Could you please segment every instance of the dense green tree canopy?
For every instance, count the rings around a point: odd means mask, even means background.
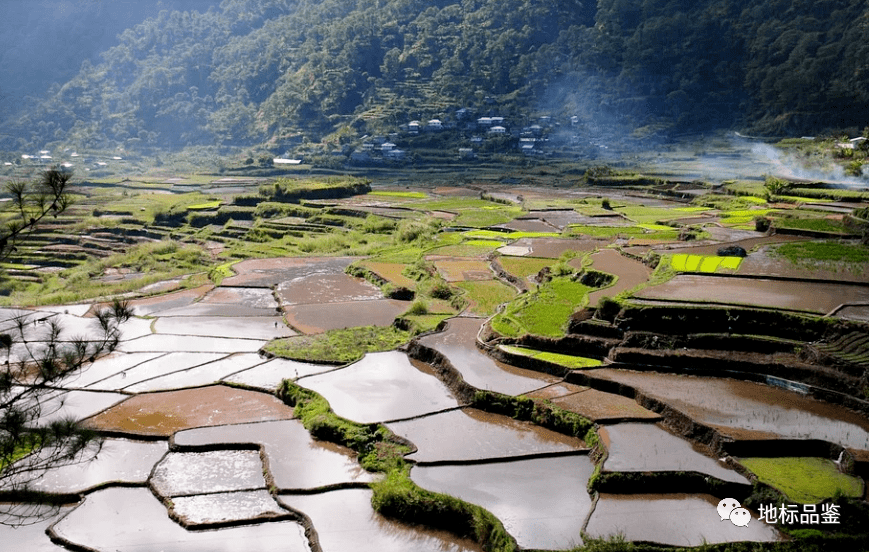
[[[98,63],[86,62],[74,78],[52,90],[42,102],[4,124],[6,150],[55,141],[78,146],[170,147],[204,143],[254,144],[299,134],[315,141],[333,133],[381,133],[415,118],[451,117],[454,109],[464,106],[505,115],[579,115],[590,124],[599,117],[636,127],[652,124],[679,131],[736,126],[774,135],[864,127],[869,121],[869,3],[844,0],[599,0],[499,0],[226,0],[206,12],[164,11],[123,32]]]

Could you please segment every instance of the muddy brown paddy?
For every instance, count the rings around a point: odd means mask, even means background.
[[[137,395],[87,420],[85,425],[99,430],[135,434],[168,436],[179,430],[197,427],[222,425],[234,423],[291,419],[294,411],[275,397],[262,393],[218,385],[194,389]]]
[[[705,276],[682,274],[675,277],[666,283],[644,289],[637,294],[639,298],[669,301],[705,302],[722,304],[751,305],[792,310],[808,311],[818,313],[827,313],[844,303],[869,301],[869,286],[852,285],[829,282],[803,282],[761,279],[746,279],[735,277]]]

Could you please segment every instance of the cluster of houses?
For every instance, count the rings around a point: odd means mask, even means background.
[[[503,117],[498,115],[475,117],[469,108],[461,108],[456,111],[453,119],[447,122],[437,118],[430,119],[426,121],[414,120],[400,126],[398,131],[385,136],[363,137],[362,146],[349,154],[350,164],[361,165],[400,163],[409,159],[409,152],[399,147],[396,142],[428,134],[453,133],[458,143],[457,154],[460,159],[468,160],[477,158],[477,151],[488,139],[501,138],[497,143],[498,147],[511,149],[516,148],[526,156],[544,155],[553,129],[562,126],[549,116],[539,117],[530,125],[520,127],[513,125]],[[570,118],[570,126],[574,127],[579,124],[579,118],[575,116]],[[503,138],[513,138],[506,142]]]

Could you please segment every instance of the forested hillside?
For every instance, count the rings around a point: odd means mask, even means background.
[[[600,0],[595,4],[587,0],[226,0],[206,12],[164,11],[123,32],[117,45],[104,52],[99,63],[85,61],[77,75],[22,113],[3,122],[0,148],[13,151],[50,143],[81,147],[165,148],[199,144],[244,145],[302,139],[317,141],[329,136],[336,141],[362,135],[387,132],[412,119],[451,118],[458,107],[472,107],[479,113],[521,118],[546,114],[563,117],[578,116],[582,126],[609,123],[674,132],[699,131],[722,127],[779,135],[864,128],[869,120],[869,3],[843,0]]]

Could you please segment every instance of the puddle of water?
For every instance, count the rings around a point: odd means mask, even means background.
[[[278,285],[276,294],[283,305],[317,304],[375,300],[383,297],[379,288],[365,280],[342,273],[340,274],[318,274],[295,279]]]
[[[144,316],[171,309],[185,306],[191,304],[213,288],[214,286],[210,285],[200,286],[200,287],[149,298],[132,300],[128,303],[133,309],[136,315],[140,316]]]
[[[124,353],[116,352],[98,359],[90,365],[85,365],[83,369],[64,379],[60,386],[66,388],[82,388],[131,368],[162,355],[164,353]]]
[[[108,482],[145,483],[152,469],[168,450],[168,443],[164,441],[152,442],[141,442],[119,439],[106,439],[101,448],[85,455],[82,461],[48,470],[37,479],[28,483],[31,490],[53,493],[80,493]]]
[[[640,406],[635,400],[615,394],[600,391],[568,383],[560,383],[528,394],[527,397],[546,399],[561,408],[579,414],[597,422],[609,420],[644,419],[658,419],[659,415]]]
[[[714,476],[721,480],[747,484],[749,480],[713,459],[703,454],[692,444],[670,433],[656,424],[625,423],[601,427],[600,434],[606,445],[609,453],[603,468],[608,471],[694,471]]]
[[[147,380],[125,388],[125,391],[136,393],[177,389],[200,386],[218,382],[225,376],[262,363],[267,360],[254,353],[240,353],[186,370]]]
[[[201,303],[205,304],[212,303],[219,303],[236,305],[240,305],[251,308],[262,309],[275,309],[279,306],[270,288],[250,288],[230,287],[220,286],[211,291],[202,299]]]
[[[443,354],[460,373],[467,383],[480,389],[490,390],[511,395],[523,394],[560,380],[558,377],[510,366],[496,361],[486,355],[476,347],[476,335],[483,321],[479,319],[469,318],[455,318],[449,320],[447,329],[443,332],[423,337],[419,340],[421,344],[434,349]]]
[[[280,550],[290,552],[310,552],[303,527],[296,522],[286,521],[208,531],[187,531],[170,519],[164,506],[146,488],[110,488],[90,494],[82,504],[58,523],[54,529],[56,534],[67,542],[101,552],[115,552],[119,550],[158,550],[162,552],[261,552],[265,550]]]
[[[280,495],[281,502],[308,515],[316,528],[321,546],[324,551],[385,552],[429,552],[435,550],[442,552],[478,552],[482,549],[472,541],[458,538],[448,532],[431,530],[421,526],[409,526],[384,517],[371,509],[371,491],[366,489],[346,489],[311,495]]]
[[[150,379],[180,371],[218,360],[227,355],[220,353],[167,353],[155,359],[143,362],[129,369],[121,371],[105,379],[89,385],[89,389],[118,390],[131,386]]]
[[[240,262],[232,266],[237,275],[223,280],[222,286],[264,287],[269,288],[284,282],[316,274],[342,274],[348,265],[359,259],[354,257],[301,257],[297,258],[255,259]]]
[[[207,387],[177,391],[143,394],[135,396],[98,415],[87,420],[86,425],[101,430],[126,432],[134,434],[166,436],[183,429],[241,423],[291,419],[294,411],[275,397],[268,394],[216,385]]]
[[[193,526],[204,524],[224,523],[231,521],[243,521],[287,515],[287,511],[282,508],[266,490],[234,492],[202,495],[172,498],[172,512],[186,523]]]
[[[72,510],[72,507],[62,507],[58,510],[49,507],[34,505],[19,505],[14,510],[32,517],[26,525],[6,525],[0,523],[0,542],[15,544],[15,549],[30,552],[63,552],[67,549],[53,543],[45,532],[48,527],[58,519]],[[9,505],[0,503],[0,510],[7,511]],[[0,521],[4,519],[0,514]]]
[[[215,353],[255,352],[267,342],[261,340],[218,338],[195,336],[153,334],[148,336],[122,343],[117,350],[128,352],[177,352],[181,351],[188,352]]]
[[[777,532],[770,526],[758,520],[755,513],[747,526],[741,527],[736,526],[728,519],[722,520],[716,510],[720,499],[707,495],[692,496],[683,494],[647,495],[623,495],[601,494],[586,530],[590,535],[601,537],[622,533],[627,540],[640,540],[679,546],[699,546],[705,543],[748,541],[778,541]]]
[[[285,307],[286,319],[292,326],[307,334],[321,333],[328,330],[370,325],[381,326],[390,326],[396,317],[408,309],[410,302],[391,299],[380,299],[355,302],[296,305]]]
[[[224,381],[241,384],[270,391],[275,391],[284,379],[296,379],[303,376],[311,375],[333,370],[335,366],[299,362],[285,359],[273,359],[265,363],[250,369],[245,370],[224,378]]]
[[[367,423],[418,416],[457,406],[457,402],[447,387],[435,376],[424,372],[412,365],[404,353],[393,351],[366,355],[363,359],[345,368],[328,373],[302,378],[298,383],[323,395],[338,415],[361,423]]]
[[[591,459],[584,455],[474,465],[415,467],[411,470],[411,477],[419,486],[430,490],[449,494],[486,508],[502,521],[507,531],[514,536],[521,547],[553,550],[570,548],[582,543],[580,531],[591,506],[591,501],[586,489],[586,484],[594,469]]]
[[[291,329],[286,326],[280,316],[259,316],[255,317],[160,317],[155,324],[155,333],[216,337],[258,339],[265,340],[296,335]]]
[[[129,396],[116,393],[106,393],[74,390],[66,392],[59,392],[44,398],[41,405],[41,415],[39,419],[40,424],[60,419],[71,418],[75,420],[81,420],[93,415],[121,402]]]
[[[205,494],[230,491],[265,489],[266,483],[263,474],[263,466],[258,451],[246,450],[223,450],[217,451],[184,453],[180,452],[171,452],[157,465],[150,480],[151,487],[162,497],[170,497]]]
[[[700,422],[720,427],[723,433],[740,434],[740,429],[763,433],[762,438],[772,436],[794,439],[821,439],[856,449],[869,450],[869,420],[847,409],[800,395],[796,393],[747,381],[610,369],[594,370],[594,376],[627,384],[674,407]]]
[[[419,450],[407,457],[419,462],[454,461],[505,458],[512,456],[578,450],[586,447],[580,439],[566,436],[525,422],[468,408],[401,422],[389,423],[389,429],[413,442]],[[444,428],[449,428],[449,438],[444,439]]]
[[[174,434],[175,445],[184,446],[235,443],[253,443],[262,445],[269,462],[269,467],[276,486],[285,491],[294,490],[308,490],[329,485],[352,482],[370,482],[376,480],[376,476],[363,470],[356,460],[356,455],[349,449],[329,442],[314,440],[298,420],[280,421],[232,425],[188,430]]]
[[[636,295],[648,299],[730,303],[827,313],[843,303],[869,301],[869,287],[828,282],[802,282],[760,279],[746,279],[682,274],[663,284],[646,288]]]

